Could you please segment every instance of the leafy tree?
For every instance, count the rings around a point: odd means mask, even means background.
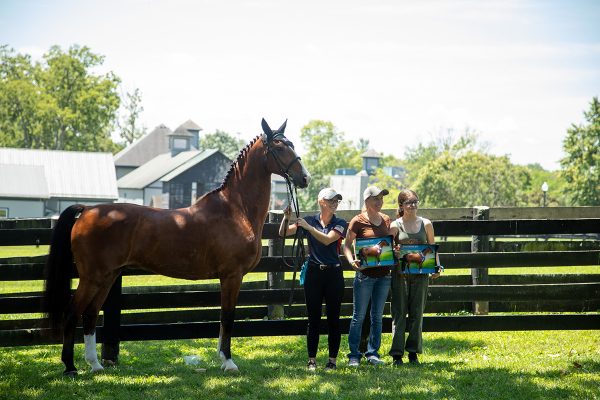
[[[362,164],[361,151],[350,141],[346,141],[344,133],[339,131],[330,121],[312,120],[301,129],[301,139],[306,153],[301,159],[311,175],[311,181],[308,188],[299,193],[299,199],[301,210],[314,210],[316,206],[316,198],[320,190],[324,187],[329,186],[329,176],[334,174],[336,168],[354,168],[359,170]]]
[[[588,124],[572,125],[567,131],[567,136],[563,142],[563,149],[567,155],[560,161],[563,169],[561,174],[567,182],[567,190],[573,203],[577,205],[600,205],[600,104],[596,96],[591,101],[589,111],[583,113]]]
[[[384,196],[384,200],[383,209],[393,209],[397,207],[397,198],[399,193],[403,188],[402,181],[395,178],[384,173],[383,168],[377,168],[374,175],[369,178],[370,184],[376,185],[382,189],[387,189],[390,193],[386,196]]]
[[[411,187],[415,183],[423,168],[431,162],[442,156],[446,152],[454,156],[458,156],[470,151],[477,151],[485,153],[487,145],[479,142],[479,137],[477,133],[467,127],[462,135],[457,138],[453,137],[449,129],[446,134],[440,134],[434,139],[427,144],[419,143],[414,147],[407,147],[404,154],[404,164],[407,175],[405,181],[406,187]]]
[[[200,138],[200,149],[217,149],[220,151],[232,160],[236,158],[239,151],[245,145],[245,141],[226,132],[217,129],[214,133],[205,135]]]
[[[357,147],[361,152],[365,152],[369,147],[370,140],[363,138],[359,138],[358,142]]]
[[[133,93],[126,92],[125,99],[122,105],[124,109],[124,114],[122,117],[122,121],[117,122],[120,137],[124,140],[125,144],[130,144],[146,133],[146,128],[139,125],[139,117],[145,108],[141,105],[142,99],[140,89],[136,88]]]
[[[559,171],[550,171],[546,170],[539,164],[535,163],[522,167],[527,171],[530,178],[530,186],[526,193],[527,203],[528,206],[543,206],[543,194],[541,187],[545,181],[548,185],[549,189],[547,195],[546,204],[549,206],[564,206],[568,204],[566,196],[566,180],[561,176]]]
[[[523,168],[514,166],[506,156],[494,156],[472,151],[456,156],[449,151],[445,151],[437,158],[424,166],[413,187],[426,207],[461,207],[478,205],[497,206],[519,206],[525,204],[525,191],[528,187],[529,177],[527,171]]]
[[[110,132],[119,106],[120,100],[116,90],[120,80],[113,74],[95,75],[91,70],[103,63],[103,57],[95,54],[88,47],[71,46],[67,52],[62,51],[60,47],[54,45],[43,57],[43,61],[34,63],[29,55],[17,54],[5,45],[0,47],[0,145],[11,147],[90,151],[115,151],[118,147],[111,141]]]

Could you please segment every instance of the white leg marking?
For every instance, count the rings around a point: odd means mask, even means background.
[[[90,335],[84,335],[85,351],[85,359],[87,363],[91,366],[91,371],[96,372],[100,371],[104,369],[98,360],[96,346],[96,337],[95,333]]]
[[[224,353],[220,351],[219,355],[222,361],[221,369],[225,371],[226,372],[239,372],[239,369],[232,359],[226,359]]]

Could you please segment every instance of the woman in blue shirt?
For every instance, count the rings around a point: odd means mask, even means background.
[[[343,197],[331,188],[325,188],[319,192],[318,201],[320,212],[316,215],[298,219],[294,224],[288,226],[291,210],[289,206],[285,209],[283,218],[279,231],[280,236],[294,235],[298,228],[305,230],[309,248],[308,266],[306,272],[304,287],[308,318],[307,339],[308,361],[307,368],[312,371],[316,370],[316,356],[318,347],[322,305],[325,298],[328,331],[328,341],[329,359],[324,369],[331,370],[336,369],[336,361],[339,350],[341,338],[341,333],[339,321],[340,311],[344,288],[343,270],[339,260],[342,239],[346,236],[347,222],[335,216],[335,211]]]

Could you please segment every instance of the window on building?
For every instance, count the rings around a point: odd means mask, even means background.
[[[180,183],[175,183],[171,182],[169,190],[169,208],[174,209],[176,208],[187,207],[187,205],[184,205],[184,184]]]
[[[173,141],[173,148],[175,149],[182,150],[186,150],[190,147],[188,145],[189,141],[188,139],[182,138],[174,138]]]
[[[8,218],[9,214],[9,209],[5,207],[0,207],[0,218]]]

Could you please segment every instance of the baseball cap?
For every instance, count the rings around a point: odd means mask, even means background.
[[[326,200],[330,200],[337,197],[339,199],[337,200],[342,200],[342,196],[338,193],[332,188],[324,188],[319,192],[318,196],[318,200],[324,199]]]
[[[383,194],[384,196],[389,194],[389,192],[387,189],[383,189],[383,190],[375,186],[368,186],[363,193],[363,199],[366,200],[370,197],[374,197],[380,195],[378,194]]]

